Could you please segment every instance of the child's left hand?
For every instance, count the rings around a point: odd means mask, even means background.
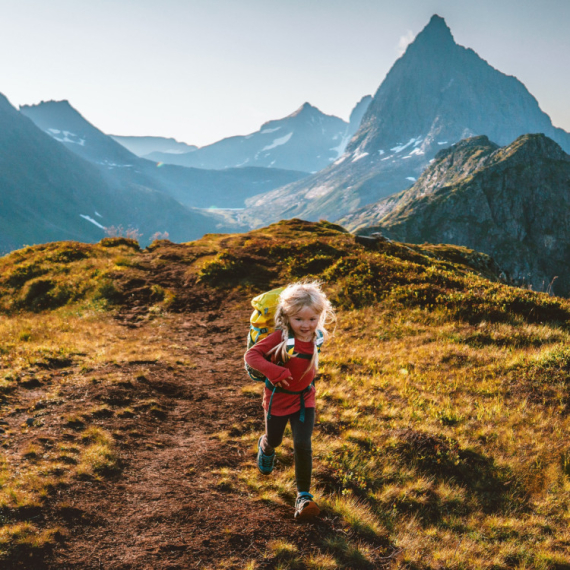
[[[290,386],[288,380],[292,380],[293,379],[291,375],[287,378],[275,383],[276,386],[282,388]]]

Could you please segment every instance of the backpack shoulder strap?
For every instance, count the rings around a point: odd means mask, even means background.
[[[302,354],[295,352],[295,339],[290,337],[287,341],[287,352],[290,356],[304,359],[308,360],[312,360],[312,355],[306,354]],[[318,352],[320,353],[321,347],[324,341],[324,336],[321,330],[316,330],[317,338],[315,344]]]
[[[287,341],[286,346],[286,350],[289,355],[294,356],[296,355],[295,350],[295,339],[294,337],[292,338],[288,338]]]

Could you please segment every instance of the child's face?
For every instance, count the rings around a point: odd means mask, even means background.
[[[308,306],[303,308],[297,313],[289,317],[289,322],[290,326],[296,338],[302,341],[308,341],[312,340],[315,331],[318,325],[320,315]]]

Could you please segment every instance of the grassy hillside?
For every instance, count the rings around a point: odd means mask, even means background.
[[[60,568],[73,561],[77,567],[228,568],[520,568],[560,569],[570,567],[568,519],[570,511],[569,379],[570,302],[503,284],[488,257],[460,247],[401,244],[356,238],[333,224],[291,220],[242,235],[209,235],[188,245],[158,241],[142,252],[132,240],[108,239],[96,245],[60,243],[23,249],[0,259],[0,408],[2,447],[0,470],[0,558],[7,567],[24,567],[33,559],[37,567]],[[319,416],[313,441],[315,491],[324,514],[312,524],[293,524],[294,478],[290,438],[278,452],[278,466],[271,477],[260,476],[255,465],[255,447],[261,429],[260,386],[248,380],[240,363],[251,297],[257,292],[305,277],[321,279],[338,310],[338,322],[334,337],[323,350],[320,379],[317,384]],[[125,517],[151,510],[169,495],[174,503],[160,513],[125,524]],[[145,500],[141,489],[151,481],[162,491]],[[118,494],[121,508],[115,511],[105,497]],[[98,559],[88,556],[94,539],[99,544]],[[145,469],[158,457],[156,469]],[[159,524],[160,536],[150,533]]]

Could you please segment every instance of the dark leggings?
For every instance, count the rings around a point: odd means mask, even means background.
[[[311,483],[312,465],[312,451],[311,440],[315,419],[315,408],[306,408],[304,422],[299,421],[300,411],[284,416],[278,416],[272,415],[268,421],[266,412],[265,417],[265,424],[266,428],[264,445],[263,446],[264,452],[271,454],[274,448],[278,447],[282,442],[284,431],[289,420],[290,422],[293,435],[295,470],[297,488],[299,492],[309,492]]]

